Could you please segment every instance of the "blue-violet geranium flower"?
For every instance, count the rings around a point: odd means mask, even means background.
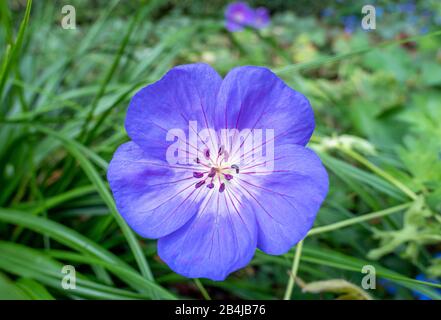
[[[233,2],[235,3],[230,3],[227,7],[225,11],[225,26],[229,32],[233,32],[240,31],[245,28],[243,27],[252,26],[254,22],[255,14],[254,10],[245,2]]]
[[[257,29],[261,29],[269,25],[270,21],[270,17],[268,9],[264,7],[260,7],[256,9],[255,8],[253,23],[252,22],[253,27]]]
[[[143,237],[158,239],[158,254],[174,271],[187,277],[203,277],[222,281],[232,272],[247,265],[258,248],[269,254],[283,254],[304,237],[312,226],[316,215],[328,191],[328,176],[318,156],[305,146],[311,137],[315,126],[312,108],[304,96],[289,87],[267,68],[250,66],[233,68],[223,80],[214,69],[205,64],[192,64],[174,67],[160,80],[140,90],[131,100],[125,122],[126,131],[132,140],[120,146],[114,155],[108,170],[108,179],[119,211],[130,227]]]

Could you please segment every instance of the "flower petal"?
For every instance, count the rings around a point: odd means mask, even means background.
[[[318,156],[311,150],[299,145],[282,145],[275,148],[275,161],[273,173],[268,174],[255,165],[243,168],[239,177],[234,179],[240,185],[238,189],[251,204],[254,208],[258,225],[258,242],[257,247],[269,254],[282,254],[287,252],[292,246],[305,237],[312,226],[316,215],[328,191],[328,175]]]
[[[221,193],[214,189],[201,206],[197,215],[184,226],[175,232],[158,240],[158,252],[160,257],[176,272],[186,277],[195,278],[203,277],[218,281],[223,280],[232,272],[247,265],[252,258],[256,249],[257,231],[254,213],[249,209],[240,207],[236,200],[226,191]]]
[[[233,2],[235,3],[230,3],[227,7],[225,11],[225,20],[226,18],[225,24],[227,29],[231,32],[240,31],[244,29],[244,27],[252,25],[254,21],[254,11],[250,8],[248,4],[244,2]]]
[[[225,28],[230,32],[236,32],[241,31],[245,28],[244,25],[236,23],[236,22],[230,20],[226,20],[225,23]]]
[[[140,90],[131,100],[125,122],[125,127],[130,138],[149,154],[153,158],[164,161],[167,147],[170,145],[165,140],[167,132],[171,129],[182,129],[189,137],[189,121],[196,121],[201,128],[195,131],[208,127],[212,129],[212,117],[216,96],[222,80],[218,73],[207,64],[196,64],[184,65],[173,68],[158,81]]]
[[[267,68],[250,66],[234,68],[225,77],[219,90],[216,111],[217,118],[216,123],[216,128],[235,128],[239,130],[248,129],[274,129],[275,140],[279,143],[287,143],[305,145],[309,140],[315,127],[313,112],[308,100],[300,93],[287,86],[283,81]]]
[[[195,189],[194,185],[195,181],[192,170],[181,166],[170,166],[166,163],[154,160],[138,146],[133,142],[127,142],[119,147],[109,165],[107,177],[116,202],[117,209],[129,225],[140,235],[149,238],[158,238],[173,232],[187,222],[192,216],[196,214],[201,201],[200,190]]]
[[[255,10],[253,25],[253,26],[258,29],[261,29],[267,26],[270,22],[269,10],[264,7],[260,7]]]

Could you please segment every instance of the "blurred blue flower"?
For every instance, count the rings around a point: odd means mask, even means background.
[[[407,3],[401,4],[398,5],[398,11],[405,13],[414,13],[416,9],[416,6],[414,1],[408,1]]]
[[[384,9],[381,7],[375,7],[376,17],[380,18],[382,17],[384,13]]]
[[[248,4],[244,2],[235,2],[228,5],[225,11],[225,25],[228,31],[233,32],[240,31],[244,29],[244,27],[252,25],[254,17],[254,12],[252,8],[250,8]]]
[[[424,9],[422,13],[422,16],[425,18],[431,18],[433,16],[433,12],[427,9]]]
[[[353,15],[349,15],[351,16],[346,16],[342,17],[342,19],[344,26],[344,31],[349,34],[353,33],[356,28],[358,21],[358,20],[357,16]]]
[[[254,15],[252,25],[253,26],[257,29],[261,29],[267,26],[270,22],[270,17],[268,9],[267,9],[263,7],[259,7],[254,11]]]
[[[267,26],[270,22],[270,17],[268,9],[263,7],[260,7],[256,9],[251,8],[247,3],[243,2],[235,2],[228,5],[225,11],[225,25],[228,31],[233,32],[240,31],[247,27],[251,27],[257,29],[261,29]]]
[[[424,26],[420,28],[420,34],[427,34],[429,32],[429,28],[428,26]]]
[[[398,290],[397,286],[389,280],[387,279],[380,279],[379,281],[380,285],[384,287],[385,291],[389,294],[393,296],[396,295],[396,294]]]
[[[433,279],[428,278],[427,276],[423,274],[420,274],[416,276],[416,280],[428,282],[432,283],[441,284],[441,283],[439,280]],[[414,290],[412,290],[413,293],[415,297],[419,300],[433,300],[430,297],[418,291]],[[436,291],[437,292],[441,294],[441,289],[437,288],[439,289],[435,289]]]

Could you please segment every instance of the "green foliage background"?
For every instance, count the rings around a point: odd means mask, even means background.
[[[253,6],[267,6],[272,11],[272,24],[262,31],[248,30],[232,34],[223,28],[224,1],[69,1],[76,8],[77,26],[76,30],[63,30],[60,25],[63,1],[0,1],[1,24],[0,39],[0,299],[158,299],[185,298],[203,299],[335,299],[415,299],[415,291],[439,300],[441,285],[415,279],[419,273],[435,279],[441,276],[441,261],[435,255],[441,251],[441,32],[439,25],[441,6],[437,1],[420,1],[412,16],[392,6],[377,19],[377,30],[368,32],[356,27],[353,33],[344,32],[341,17],[353,14],[359,16],[363,2],[305,1],[250,1]],[[315,111],[317,128],[309,146],[319,153],[330,174],[331,184],[329,196],[319,213],[315,226],[297,250],[281,256],[271,256],[258,252],[250,265],[222,282],[187,279],[172,272],[156,255],[156,242],[137,237],[118,214],[105,178],[107,165],[116,147],[128,139],[122,125],[129,99],[139,88],[156,81],[173,65],[198,61],[208,62],[223,75],[236,65],[262,65],[271,68],[291,86],[309,97]],[[68,263],[77,269],[77,287],[74,291],[61,289],[62,267]],[[363,291],[360,286],[364,265],[376,266],[377,289]],[[322,17],[322,11],[330,5],[334,11],[330,17]],[[401,3],[376,1],[382,7]]]

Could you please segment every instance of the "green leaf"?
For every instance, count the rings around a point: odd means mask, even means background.
[[[48,128],[40,126],[35,126],[35,128],[63,142],[65,147],[76,159],[79,162],[85,173],[96,188],[98,192],[110,210],[123,233],[134,255],[142,274],[149,279],[153,281],[153,276],[139,244],[133,232],[132,231],[118,212],[112,197],[106,185],[96,170],[90,162],[84,155],[80,148],[78,147],[78,143]]]
[[[78,272],[75,273],[76,277],[76,288],[67,290],[62,287],[62,279],[66,275],[62,273],[63,264],[51,259],[42,252],[17,244],[0,241],[0,254],[2,258],[0,261],[0,268],[7,272],[23,277],[33,279],[45,285],[53,288],[59,291],[68,291],[69,293],[87,298],[104,299],[143,299],[148,298],[148,296],[125,290],[106,286],[89,280]]]
[[[160,287],[147,279],[145,281],[133,280],[136,273],[133,269],[119,258],[110,252],[104,249],[89,239],[73,230],[55,222],[44,218],[34,216],[20,211],[0,208],[0,221],[10,223],[21,226],[46,235],[69,247],[85,254],[96,258],[106,263],[116,265],[112,271],[116,270],[115,274],[119,276],[124,281],[133,287],[144,292],[154,292],[158,298],[171,298],[170,294]]]
[[[22,288],[16,284],[5,275],[4,274],[0,272],[0,300],[26,300],[30,299],[30,298]]]
[[[29,21],[32,4],[32,0],[27,0],[26,10],[24,16],[19,29],[17,38],[14,44],[9,48],[8,48],[4,58],[4,61],[0,70],[0,101],[2,101],[3,90],[10,71],[14,62],[18,59],[22,45],[25,32],[27,28]]]

